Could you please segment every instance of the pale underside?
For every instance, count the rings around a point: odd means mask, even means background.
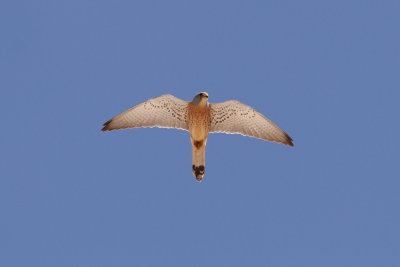
[[[234,100],[224,102],[211,104],[210,133],[219,133],[238,134],[281,143],[293,146],[292,139],[275,124],[270,120],[252,108],[239,102]],[[173,128],[188,130],[188,102],[175,97],[171,95],[163,95],[158,97],[151,99],[131,108],[115,117],[104,124],[103,131],[129,128],[148,127]]]
[[[211,104],[211,120],[210,133],[218,133],[238,134],[281,143],[293,146],[292,139],[274,123],[263,115],[252,108],[240,102],[233,100],[220,103]]]
[[[104,123],[103,131],[107,131],[120,129],[144,127],[175,128],[184,130],[188,130],[187,123],[187,106],[188,102],[182,100],[171,95],[163,95],[158,97],[148,100],[129,109],[110,120]]]

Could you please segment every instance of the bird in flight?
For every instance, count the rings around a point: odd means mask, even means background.
[[[107,131],[130,128],[147,127],[174,128],[189,131],[192,145],[192,166],[193,174],[199,182],[202,180],[205,170],[205,149],[209,133],[216,133],[239,134],[288,145],[293,146],[292,138],[266,117],[252,108],[240,102],[234,100],[218,103],[208,103],[208,94],[203,92],[196,95],[191,102],[184,101],[169,94],[150,99],[129,109],[106,122],[103,125],[102,131]]]

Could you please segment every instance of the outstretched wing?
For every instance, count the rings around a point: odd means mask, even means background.
[[[144,102],[131,108],[115,117],[103,124],[102,131],[108,131],[128,128],[149,127],[172,128],[188,130],[187,121],[187,102],[175,97],[171,95],[163,95]]]
[[[220,132],[232,134],[238,134],[281,143],[288,145],[293,146],[292,138],[290,137],[275,124],[270,120],[252,108],[244,104],[234,100],[226,101],[226,102],[211,104],[211,119],[210,132]]]

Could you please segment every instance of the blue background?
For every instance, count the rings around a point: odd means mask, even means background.
[[[0,266],[353,266],[400,266],[399,157],[399,137],[400,1],[80,1],[2,1],[0,12],[1,133],[0,168]],[[206,174],[202,183],[197,183],[191,171],[191,147],[188,132],[163,129],[136,129],[104,133],[100,131],[102,123],[128,108],[153,97],[168,93],[189,101],[200,91],[208,91],[210,103],[235,99],[253,107],[273,120],[294,139],[295,148],[237,135],[211,134],[207,142]]]

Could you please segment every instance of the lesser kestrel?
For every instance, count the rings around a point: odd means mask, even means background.
[[[208,103],[208,94],[203,92],[196,95],[191,102],[184,101],[171,95],[163,95],[146,101],[127,110],[103,124],[102,131],[108,131],[128,128],[149,127],[172,128],[180,129],[189,131],[192,145],[192,167],[193,173],[197,180],[201,181],[204,175],[205,169],[205,150],[208,134],[218,132],[232,134],[240,134],[261,139],[293,146],[292,138],[283,131],[275,124],[270,120],[252,108],[235,100],[232,100],[220,103]]]

